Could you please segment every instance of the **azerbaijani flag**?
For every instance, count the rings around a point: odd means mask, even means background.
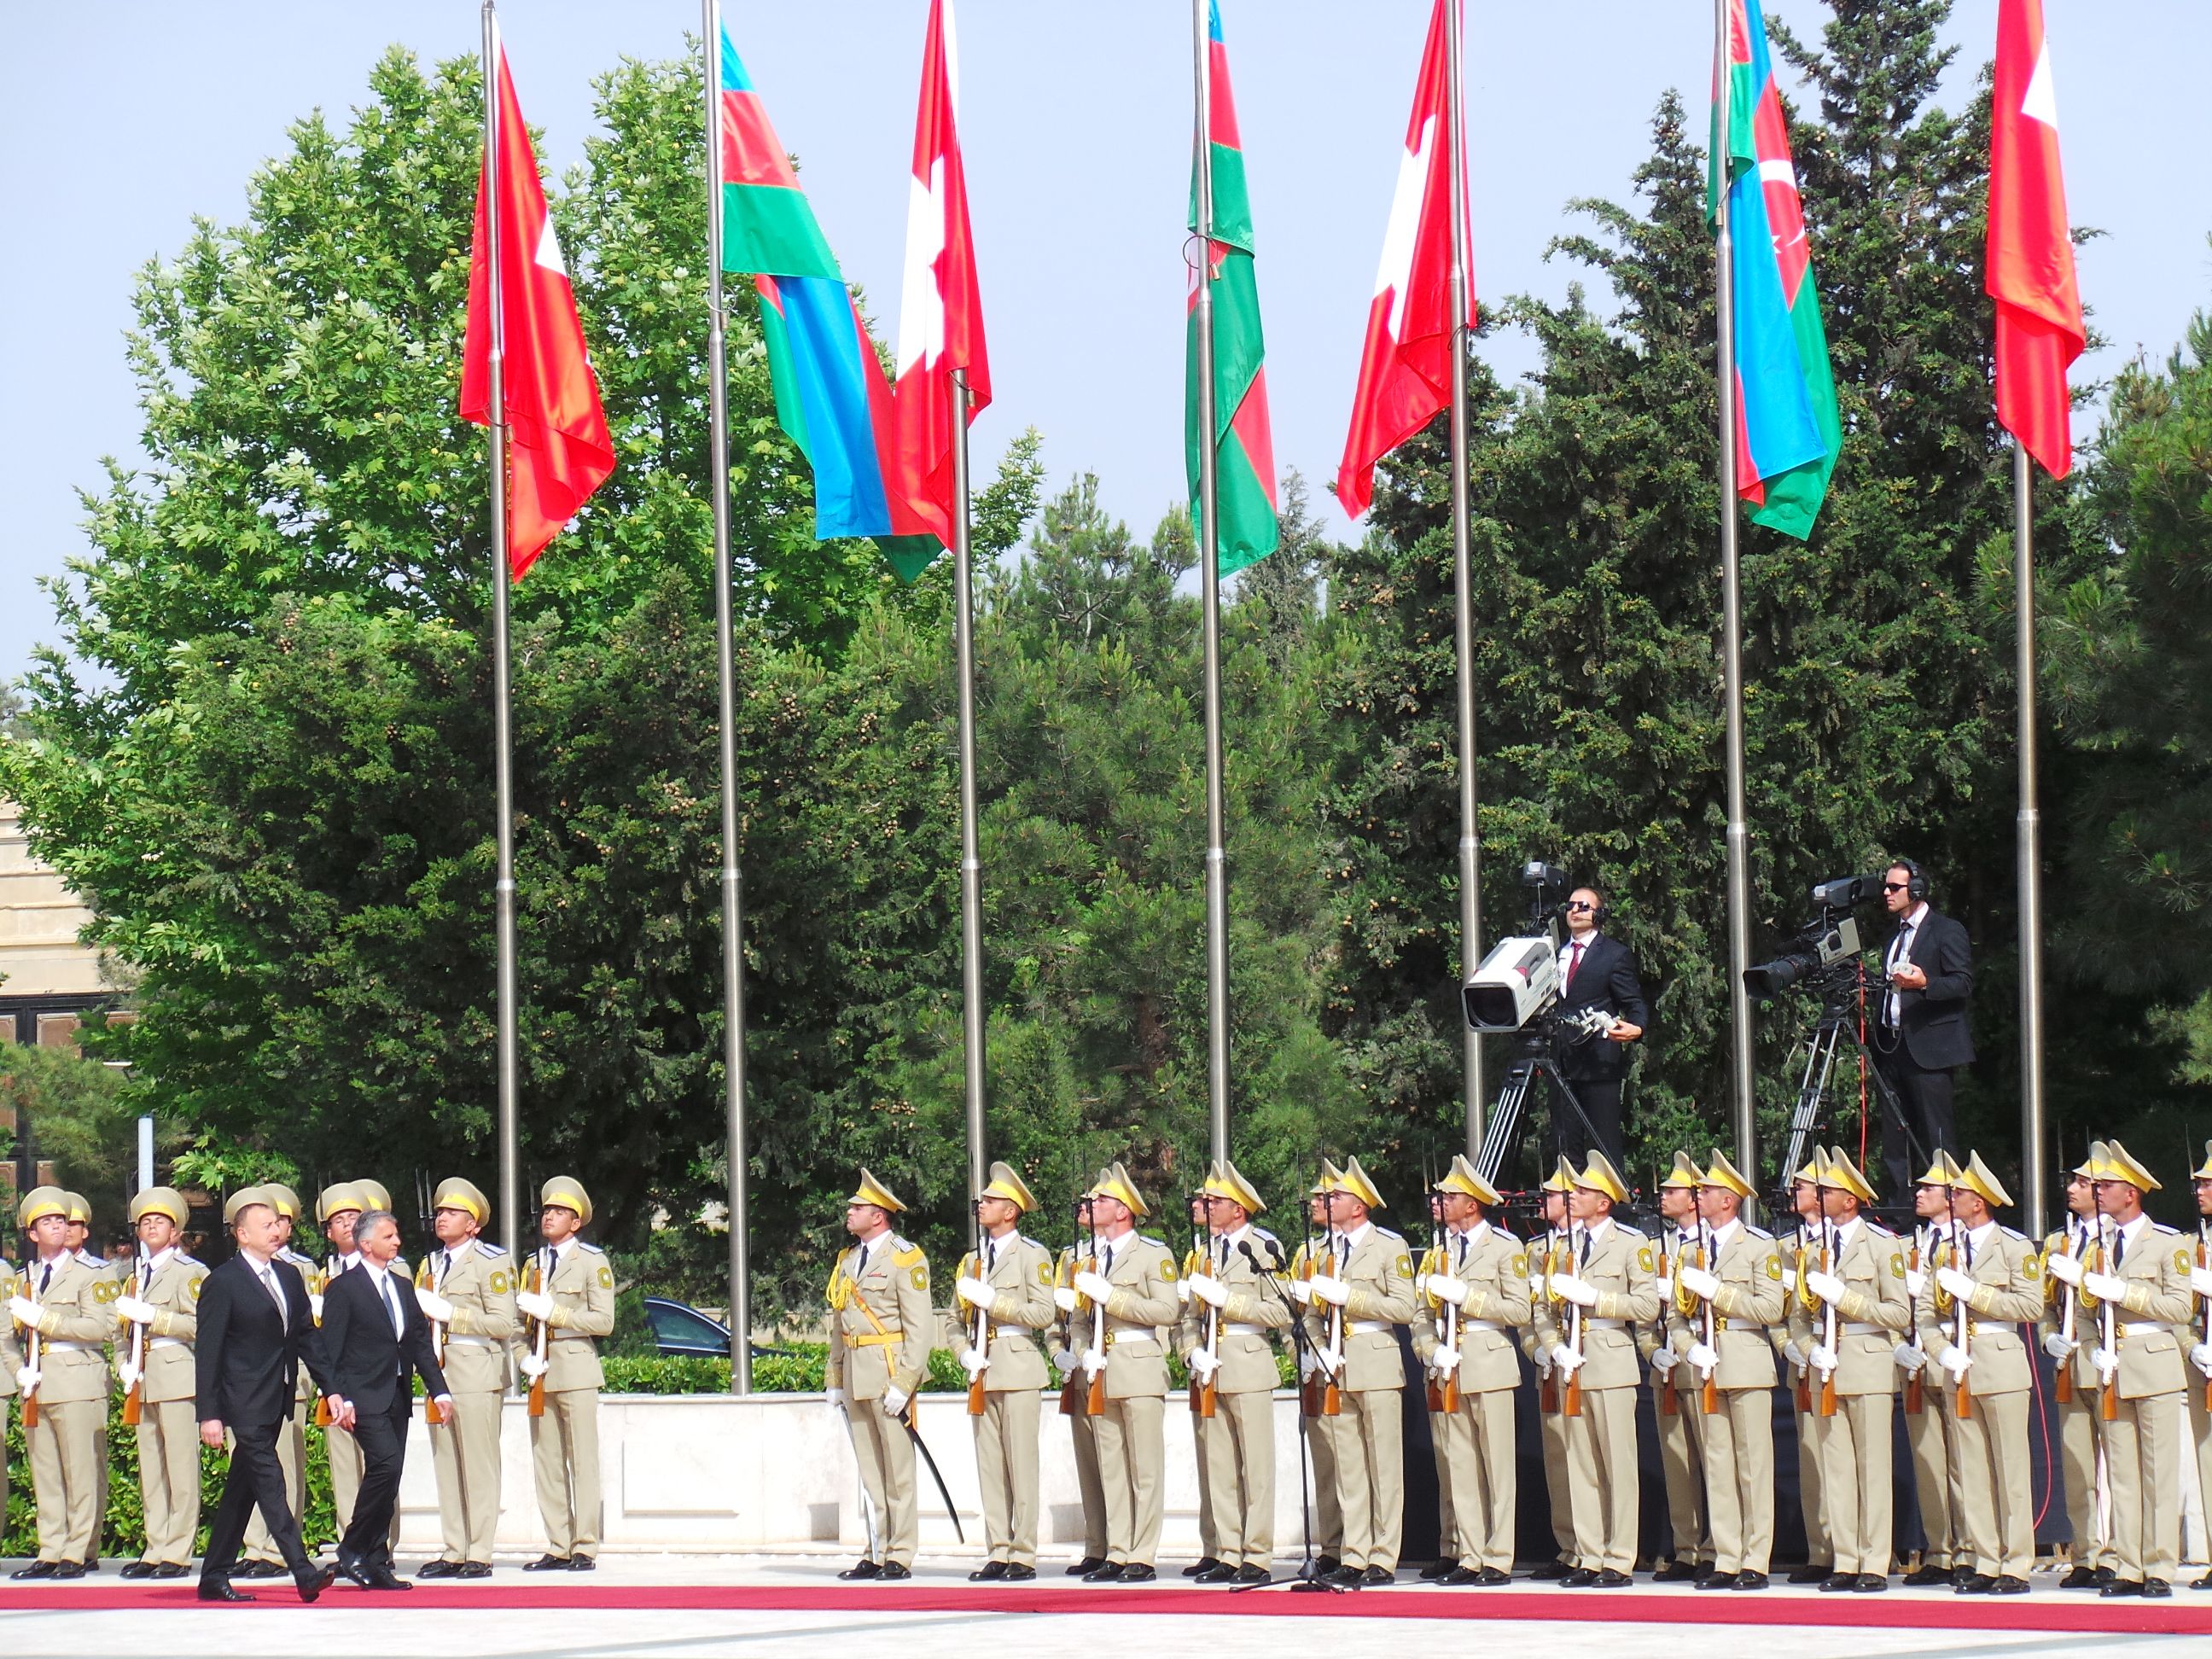
[[[1254,269],[1252,217],[1225,51],[1217,4],[1208,0],[1208,146],[1194,156],[1190,225],[1206,238],[1201,265],[1192,272],[1187,357],[1187,468],[1195,515],[1204,511],[1199,495],[1200,462],[1197,300],[1200,281],[1212,284],[1216,473],[1218,574],[1228,575],[1274,552],[1279,542],[1275,476],[1264,371],[1264,344]],[[1203,228],[1198,223],[1198,168],[1209,170],[1212,222]]]
[[[1841,428],[1807,234],[1759,0],[1730,0],[1724,59],[1716,64],[1707,222],[1717,225],[1722,191],[1726,192],[1733,255],[1737,494],[1753,505],[1752,520],[1802,541],[1808,538],[1841,448]]]
[[[781,425],[814,470],[817,538],[874,538],[901,578],[912,581],[940,547],[887,478],[896,477],[883,459],[895,452],[890,386],[834,258],[744,65],[725,29],[719,43],[724,235],[720,255],[724,270],[752,273],[761,299],[760,320]]]

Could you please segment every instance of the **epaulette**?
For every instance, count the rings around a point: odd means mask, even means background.
[[[505,1247],[498,1243],[479,1237],[476,1241],[478,1249],[483,1253],[489,1255],[502,1255],[506,1254]]]
[[[188,1267],[201,1267],[205,1265],[186,1253],[179,1251],[173,1256],[173,1260]]]
[[[2012,1228],[2000,1224],[2000,1231],[2007,1237],[2022,1242],[2030,1242],[2026,1235]]]
[[[911,1267],[924,1259],[924,1254],[921,1249],[902,1240],[894,1240],[895,1246],[904,1246],[895,1249],[892,1259],[893,1265],[902,1268]]]
[[[76,1260],[83,1265],[96,1270],[101,1270],[121,1264],[111,1263],[106,1258],[82,1249],[74,1253]]]
[[[1879,1223],[1869,1218],[1865,1224],[1869,1233],[1877,1237],[1893,1238],[1899,1237],[1897,1233]]]
[[[1379,1237],[1401,1243],[1405,1242],[1402,1235],[1378,1225],[1375,1230]]]
[[[604,1249],[600,1247],[585,1241],[579,1240],[578,1244],[581,1250],[595,1255],[605,1255]]]
[[[1156,1248],[1173,1253],[1171,1249],[1163,1240],[1145,1235],[1139,1235],[1139,1242],[1152,1245]]]
[[[316,1267],[319,1266],[312,1258],[287,1246],[279,1251],[277,1258],[298,1267]]]
[[[1639,1240],[1648,1241],[1648,1236],[1639,1229],[1625,1222],[1616,1221],[1613,1224],[1624,1236]]]
[[[1745,1231],[1748,1236],[1773,1243],[1774,1235],[1767,1231],[1746,1224]]]
[[[1280,1243],[1279,1237],[1266,1229],[1253,1224],[1249,1230],[1254,1237],[1273,1243]]]
[[[2171,1226],[2154,1221],[2151,1224],[2151,1231],[2169,1237],[2179,1237],[2179,1231]]]

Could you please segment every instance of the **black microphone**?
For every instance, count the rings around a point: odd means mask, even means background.
[[[1254,1250],[1252,1242],[1248,1239],[1239,1242],[1239,1250],[1257,1272],[1272,1273],[1280,1270],[1283,1264],[1279,1244],[1270,1253],[1274,1258],[1265,1265],[1260,1261]]]

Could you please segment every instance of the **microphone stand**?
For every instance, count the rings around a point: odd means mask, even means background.
[[[1304,1534],[1304,1560],[1297,1574],[1288,1580],[1270,1578],[1267,1583],[1237,1586],[1231,1594],[1286,1585],[1294,1593],[1344,1593],[1345,1587],[1328,1583],[1319,1573],[1312,1541],[1312,1510],[1309,1472],[1310,1421],[1300,1408],[1300,1440],[1301,1512]],[[1317,1364],[1318,1357],[1311,1353],[1310,1340],[1303,1327],[1301,1311],[1284,1291],[1277,1275],[1282,1265],[1279,1259],[1272,1267],[1261,1264],[1249,1239],[1240,1241],[1237,1249],[1291,1315],[1290,1328],[1296,1353]]]

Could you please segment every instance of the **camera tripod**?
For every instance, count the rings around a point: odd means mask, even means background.
[[[1548,1082],[1580,1121],[1590,1146],[1601,1145],[1596,1131],[1569,1082],[1559,1073],[1551,1054],[1561,1021],[1556,1014],[1549,1014],[1516,1036],[1516,1058],[1509,1069],[1492,1110],[1476,1161],[1477,1173],[1494,1187],[1499,1170],[1515,1146],[1522,1112],[1540,1079]]]
[[[1832,1121],[1833,1113],[1826,1109],[1838,1051],[1846,1047],[1863,1062],[1881,1103],[1885,1127],[1905,1121],[1893,1088],[1875,1063],[1875,1054],[1857,1030],[1858,1013],[1854,1003],[1861,989],[1858,964],[1853,961],[1847,974],[1826,974],[1812,985],[1821,995],[1821,1008],[1814,1029],[1804,1040],[1806,1058],[1792,1115],[1787,1154],[1777,1182],[1785,1193],[1802,1162],[1807,1140],[1824,1121]],[[1907,1125],[1908,1159],[1915,1164],[1926,1154]]]

